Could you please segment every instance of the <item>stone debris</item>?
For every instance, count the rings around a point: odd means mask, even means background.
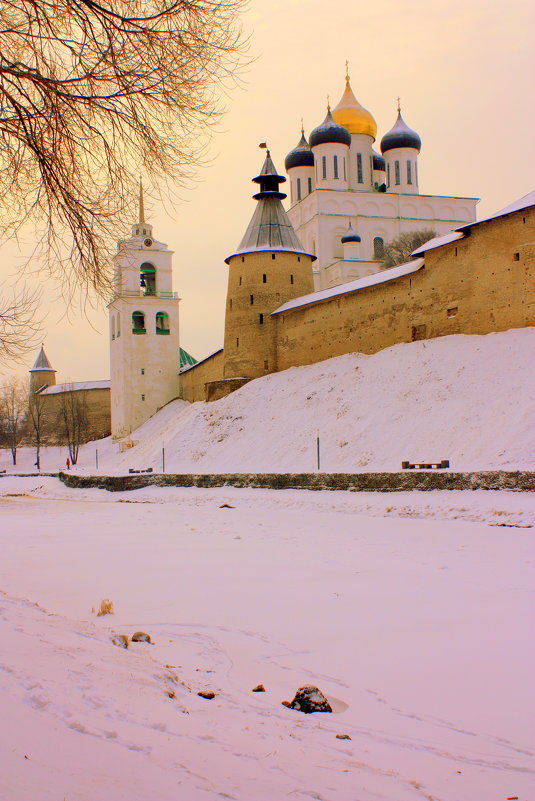
[[[282,702],[285,706],[302,712],[308,714],[315,712],[327,712],[332,713],[332,708],[324,694],[315,685],[306,685],[299,688],[296,693],[292,702]]]
[[[265,692],[265,688],[263,684],[259,684],[253,688],[252,691],[253,692]]]
[[[129,639],[127,635],[119,634],[121,635],[114,635],[112,638],[112,643],[118,647],[122,648],[127,649],[129,645]]]
[[[144,642],[152,644],[150,635],[142,631],[138,631],[133,634],[131,638],[131,642]]]
[[[215,697],[215,693],[210,691],[200,691],[196,694],[199,696],[206,699],[211,700]]]

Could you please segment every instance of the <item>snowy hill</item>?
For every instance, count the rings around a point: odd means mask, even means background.
[[[485,336],[457,335],[395,346],[373,355],[352,354],[258,378],[224,399],[211,403],[172,402],[131,436],[138,445],[121,455],[111,440],[98,442],[100,470],[123,472],[130,467],[160,469],[164,446],[167,472],[283,472],[316,470],[316,436],[321,438],[321,470],[328,471],[400,470],[401,461],[450,459],[452,469],[533,469],[532,412],[535,396],[535,383],[530,368],[535,352],[535,329],[519,329]],[[88,445],[80,467],[88,469],[94,464],[94,445]]]

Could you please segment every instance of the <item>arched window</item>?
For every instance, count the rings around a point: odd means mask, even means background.
[[[308,193],[309,195],[312,191],[312,178],[310,177],[308,177]]]
[[[113,315],[112,314],[111,323],[111,339],[114,340],[116,336],[115,320],[115,316]]]
[[[169,315],[165,312],[156,312],[156,334],[161,334],[165,335],[170,333],[169,322]]]
[[[407,184],[412,185],[412,163],[409,161],[407,161]]]
[[[400,163],[397,159],[395,162],[395,185],[400,185]]]
[[[146,263],[141,264],[140,271],[140,285],[145,296],[156,296],[156,268],[150,263],[144,262]]]
[[[374,253],[374,259],[378,260],[382,260],[384,257],[384,240],[380,237],[375,237],[373,241]]]
[[[333,155],[333,167],[334,179],[338,179],[339,178],[338,169],[338,159],[337,155]]]
[[[134,311],[132,314],[132,333],[137,334],[146,334],[145,321],[145,316],[143,312],[139,311]]]
[[[300,201],[301,199],[301,179],[299,178],[297,178],[297,200]]]

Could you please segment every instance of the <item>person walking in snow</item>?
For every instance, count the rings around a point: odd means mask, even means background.
[[[67,469],[69,470],[71,465],[70,459],[71,458],[67,457],[66,464]]]

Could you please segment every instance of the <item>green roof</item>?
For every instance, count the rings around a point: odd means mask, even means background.
[[[188,353],[182,348],[179,348],[180,358],[180,369],[184,368],[184,367],[193,365],[197,363],[197,360]]]

